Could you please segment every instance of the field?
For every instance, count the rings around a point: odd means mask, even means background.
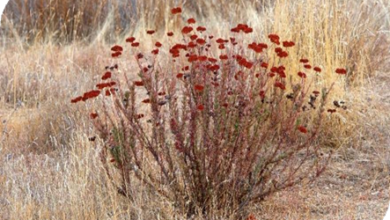
[[[333,114],[326,114],[324,125],[316,142],[333,153],[325,172],[313,182],[303,182],[269,196],[262,202],[251,205],[250,212],[258,219],[382,219],[390,202],[390,133],[390,56],[390,3],[384,0],[365,0],[359,1],[337,0],[327,1],[323,0],[201,1],[185,1],[181,4],[174,4],[181,1],[161,1],[147,0],[138,2],[103,1],[98,5],[89,0],[75,1],[45,1],[27,1],[15,0],[7,6],[1,21],[0,41],[0,219],[186,219],[175,211],[173,205],[141,183],[131,190],[133,200],[129,201],[118,193],[103,170],[99,154],[105,142],[98,137],[92,142],[97,132],[89,116],[90,110],[99,108],[99,103],[94,101],[75,105],[71,103],[71,99],[93,88],[105,70],[105,66],[118,64],[131,80],[136,80],[139,69],[134,56],[141,51],[150,51],[156,38],[165,46],[173,41],[165,36],[167,31],[180,31],[183,24],[172,16],[170,9],[181,5],[183,9],[182,17],[186,20],[191,17],[196,18],[198,24],[206,26],[215,36],[228,37],[231,29],[239,23],[248,23],[253,29],[250,38],[265,42],[269,33],[278,33],[282,38],[294,40],[296,45],[291,55],[295,58],[307,57],[311,61],[320,65],[323,70],[317,84],[323,86],[329,86],[336,81],[331,97],[330,109],[334,100],[343,101],[346,107]],[[115,44],[125,45],[125,40],[130,35],[142,40],[140,47],[116,60],[111,57],[110,48]],[[338,67],[345,67],[349,72],[342,77],[332,71]],[[209,219],[225,219],[223,209],[215,212]],[[160,48],[160,56],[169,57],[169,48]],[[153,36],[149,36],[144,30],[157,30]],[[298,64],[288,63],[294,71]],[[175,35],[174,40],[180,40],[181,36]]]

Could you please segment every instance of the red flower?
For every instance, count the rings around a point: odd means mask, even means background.
[[[336,71],[337,74],[344,75],[347,73],[346,69],[342,68],[337,68]]]
[[[207,31],[206,30],[206,28],[202,26],[199,26],[195,29],[199,32]]]
[[[210,57],[209,56],[208,61],[211,61],[209,62],[214,63],[218,61],[217,59]]]
[[[197,47],[197,44],[192,41],[188,43],[188,47],[190,48],[194,48]]]
[[[308,63],[310,61],[307,59],[303,58],[299,60],[301,61],[299,62],[304,63]]]
[[[134,42],[130,45],[133,47],[138,47],[139,46],[139,42]]]
[[[90,118],[93,119],[97,118],[98,116],[98,114],[96,113],[90,113]]]
[[[269,37],[270,41],[278,45],[280,45],[280,37],[277,35],[275,34],[271,34],[267,37]]]
[[[175,76],[178,78],[182,78],[184,74],[183,73],[179,73]]]
[[[306,134],[308,132],[306,128],[303,126],[298,126],[297,129],[298,130],[302,133]]]
[[[142,59],[144,57],[142,53],[138,53],[137,55],[137,59]]]
[[[189,18],[187,21],[188,24],[192,24],[196,23],[196,20],[193,18]]]
[[[207,42],[203,39],[199,38],[195,41],[200,45],[203,45]]]
[[[127,42],[131,43],[135,41],[135,38],[134,37],[130,37],[126,39],[126,43]]]
[[[263,100],[265,97],[265,91],[263,90],[262,89],[259,93],[260,96]]]
[[[266,68],[268,68],[268,63],[264,62],[261,64],[261,67]]]
[[[207,61],[207,56],[199,56],[198,59],[198,61],[202,62]]]
[[[219,70],[220,66],[218,65],[212,65],[208,67],[209,70],[214,72],[218,70]]]
[[[203,111],[205,107],[203,106],[205,105],[199,104],[197,107],[198,110]]]
[[[319,67],[314,67],[314,71],[317,72],[321,72],[321,68]]]
[[[242,31],[247,34],[250,33],[254,32],[253,31],[253,28],[249,27],[246,28]]]
[[[305,73],[303,72],[298,72],[298,76],[302,78],[306,78],[307,77]]]
[[[188,59],[188,62],[194,62],[198,60],[198,56],[196,55],[190,55]]]
[[[224,44],[220,44],[218,48],[222,50],[222,49],[226,49],[225,48]]]
[[[153,30],[147,30],[147,32],[146,30],[147,34],[151,35],[155,33],[155,31]]]
[[[284,84],[280,82],[275,82],[274,86],[279,88],[283,90],[287,89],[286,88]]]
[[[199,37],[195,34],[194,34],[190,36],[190,37],[191,40],[195,40]]]
[[[155,44],[155,46],[160,48],[162,45],[161,43],[157,41]]]
[[[167,35],[168,36],[170,37],[174,35],[173,32],[168,32]]]
[[[202,85],[196,85],[194,86],[195,90],[199,91],[203,91],[204,90],[204,86]]]
[[[154,51],[153,49],[151,53],[155,55],[157,55],[159,53],[159,49],[154,49]]]
[[[112,47],[111,50],[115,52],[122,52],[123,51],[123,47],[119,46],[120,45],[116,45]]]
[[[174,14],[178,14],[182,12],[182,11],[181,7],[179,7],[171,9],[171,13]]]
[[[277,52],[277,56],[281,57],[279,58],[284,58],[288,56],[288,53],[286,51],[282,51],[278,53]]]
[[[284,41],[283,44],[284,47],[292,47],[296,44],[292,41]]]
[[[311,65],[307,64],[303,66],[305,67],[303,68],[310,69],[313,67]]]
[[[119,52],[116,52],[111,55],[113,57],[111,58],[116,58],[120,56],[121,54],[122,56],[122,53],[118,51]]]
[[[185,26],[184,28],[183,26],[182,32],[183,34],[187,34],[191,32],[193,29],[193,28],[189,26]]]
[[[106,72],[102,77],[101,79],[104,80],[111,78],[111,72]]]

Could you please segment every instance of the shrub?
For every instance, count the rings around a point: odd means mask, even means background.
[[[196,21],[191,17],[181,31],[183,42],[169,46],[170,60],[159,63],[161,43],[156,41],[152,53],[139,53],[134,56],[140,69],[137,81],[130,81],[128,76],[119,72],[118,65],[108,66],[97,88],[71,100],[75,103],[98,97],[102,104],[100,111],[89,114],[99,134],[105,144],[101,151],[101,159],[106,171],[122,195],[132,199],[130,191],[135,182],[141,182],[158,194],[171,201],[176,208],[188,216],[197,215],[209,216],[219,210],[225,210],[225,214],[246,217],[249,205],[261,201],[268,195],[299,183],[304,180],[312,181],[324,171],[331,154],[324,155],[320,144],[316,142],[317,135],[322,128],[321,123],[325,114],[332,114],[336,109],[326,109],[327,98],[333,84],[328,88],[313,89],[314,77],[322,72],[321,68],[310,64],[308,59],[297,60],[303,69],[296,73],[289,72],[287,64],[291,65],[288,49],[295,46],[294,41],[284,41],[276,34],[269,34],[270,43],[247,43],[246,36],[254,30],[246,24],[239,24],[231,29],[232,35],[229,39],[218,38],[206,33],[205,27],[195,25]],[[114,60],[120,58],[124,50],[122,46],[116,45],[111,48]],[[139,43],[133,36],[125,40],[132,47],[138,47]],[[121,179],[115,178],[111,171],[112,166],[116,167]],[[171,14],[181,14],[181,8],[173,8]],[[345,74],[345,69],[337,68],[337,74]],[[153,35],[155,31],[147,30],[148,34]],[[178,33],[168,32],[168,37]],[[144,92],[147,97],[141,98]]]

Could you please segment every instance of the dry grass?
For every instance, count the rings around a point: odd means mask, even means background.
[[[32,18],[29,11],[18,4],[26,1],[17,0],[6,9],[7,20],[3,18],[0,53],[0,138],[0,219],[180,219],[184,217],[175,216],[172,206],[140,185],[134,193],[135,202],[124,201],[112,188],[107,177],[101,171],[101,165],[97,158],[97,151],[102,145],[101,141],[89,142],[87,138],[95,135],[87,115],[86,108],[93,108],[94,102],[87,107],[69,105],[69,100],[76,95],[91,89],[106,65],[112,64],[107,48],[114,35],[119,34],[118,41],[131,34],[139,38],[145,38],[144,29],[157,29],[160,37],[168,30],[173,30],[180,25],[172,21],[168,10],[174,6],[173,1],[165,2],[148,0],[135,7],[135,16],[122,13],[107,13],[111,11],[99,5],[92,21],[90,15],[94,10],[87,1],[52,1],[55,9],[37,6],[40,16]],[[314,184],[303,184],[270,197],[263,203],[251,209],[259,219],[382,219],[389,201],[390,140],[388,135],[390,118],[389,62],[389,49],[390,4],[383,0],[345,1],[341,0],[325,1],[306,0],[292,1],[283,0],[267,1],[245,5],[244,1],[228,1],[213,1],[187,1],[182,8],[192,8],[192,14],[183,14],[188,17],[195,16],[200,24],[214,29],[215,35],[227,35],[230,28],[238,22],[248,22],[255,30],[254,37],[264,40],[267,33],[276,32],[297,42],[294,58],[307,57],[315,64],[322,64],[325,71],[318,82],[327,85],[335,80],[334,67],[346,66],[349,72],[347,80],[338,84],[334,99],[347,100],[348,110],[335,114],[336,120],[329,121],[320,141],[336,151],[328,169]],[[31,33],[24,32],[15,17],[8,15],[11,10],[21,14],[27,22],[25,28],[33,28]],[[47,23],[43,16],[67,17],[65,24]],[[135,73],[133,64],[121,59],[119,64],[124,72]],[[75,8],[73,20],[66,9],[75,2],[84,9]],[[120,9],[120,4],[113,4],[114,11]],[[117,22],[121,19],[129,19],[130,23]],[[90,36],[88,42],[82,41],[84,36]],[[61,42],[73,42],[65,47]],[[27,44],[30,50],[23,50]],[[33,1],[38,4],[42,1]]]

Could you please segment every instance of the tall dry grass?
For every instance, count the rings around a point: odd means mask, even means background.
[[[172,205],[142,188],[135,192],[135,202],[130,203],[122,200],[111,188],[107,178],[101,172],[101,165],[97,160],[96,150],[103,146],[98,140],[89,143],[88,138],[95,135],[84,107],[69,106],[70,98],[92,88],[105,66],[115,63],[109,58],[108,47],[112,42],[123,42],[124,36],[133,35],[140,39],[146,39],[145,29],[157,29],[157,36],[162,36],[169,30],[175,30],[179,25],[172,21],[169,9],[180,4],[186,11],[186,16],[197,18],[198,23],[207,25],[215,35],[225,36],[237,22],[246,22],[255,29],[253,38],[261,42],[271,32],[277,32],[284,38],[294,40],[297,44],[292,58],[308,57],[313,64],[320,63],[324,71],[316,83],[320,85],[328,85],[335,80],[334,67],[343,66],[348,68],[348,78],[338,84],[333,99],[346,101],[349,108],[334,115],[336,120],[328,120],[328,129],[323,134],[323,143],[336,148],[342,146],[357,146],[362,143],[362,138],[375,138],[376,133],[365,135],[367,123],[361,123],[376,115],[370,114],[372,104],[367,94],[371,94],[371,79],[381,72],[388,71],[389,46],[390,4],[383,0],[348,1],[344,0],[306,0],[290,1],[286,0],[262,1],[141,1],[124,3],[116,1],[74,1],[31,1],[14,0],[8,5],[2,19],[0,55],[0,115],[2,123],[0,127],[0,211],[0,219],[127,219],[183,219],[174,215]],[[333,219],[327,212],[310,215],[286,209],[277,216],[289,216],[293,219],[308,218]],[[119,63],[130,74],[134,69],[132,63],[122,59]],[[263,216],[262,207],[251,207],[257,216]],[[162,40],[163,45],[169,41]]]

